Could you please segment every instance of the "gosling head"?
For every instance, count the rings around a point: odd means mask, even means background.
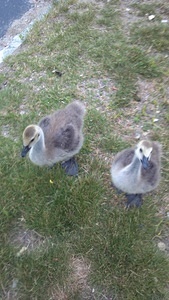
[[[25,157],[26,155],[32,147],[36,144],[40,137],[40,128],[36,125],[30,125],[28,126],[27,126],[23,132],[23,148],[21,154],[22,157]]]
[[[137,144],[135,152],[138,158],[142,164],[142,165],[144,169],[148,169],[150,163],[148,162],[150,162],[152,150],[153,150],[152,145],[150,141],[143,140],[141,141]]]

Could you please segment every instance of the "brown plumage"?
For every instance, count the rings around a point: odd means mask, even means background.
[[[58,110],[51,114],[41,119],[38,125],[30,125],[26,127],[23,133],[23,143],[24,147],[22,153],[23,158],[29,150],[29,157],[32,162],[40,166],[45,166],[43,165],[51,166],[56,163],[60,161],[67,161],[80,151],[83,144],[83,139],[84,139],[82,130],[83,126],[85,111],[84,105],[78,101],[74,101],[68,105],[63,109]]]

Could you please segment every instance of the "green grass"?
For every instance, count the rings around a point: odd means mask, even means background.
[[[138,3],[136,2],[131,5],[131,7],[136,8],[138,11],[138,15],[142,17],[144,17],[148,15],[155,15],[156,19],[161,20],[163,17],[163,15],[166,16],[169,14],[168,3],[168,1],[166,0],[162,1],[164,2],[158,1],[152,1],[149,3]]]
[[[81,247],[81,251],[85,256],[88,251],[90,260],[95,261],[94,270],[95,275],[92,283],[97,286],[102,282],[102,288],[107,287],[106,293],[113,295],[115,292],[120,291],[120,299],[155,299],[155,297],[160,297],[160,289],[162,291],[165,286],[161,287],[161,281],[165,276],[163,272],[163,268],[165,269],[164,257],[155,249],[151,238],[156,234],[156,223],[153,212],[153,208],[145,204],[144,208],[141,212],[137,211],[125,212],[116,211],[110,207],[103,208],[103,215],[106,214],[106,218],[100,217],[98,224],[95,227],[95,232],[90,233],[90,228],[88,231],[88,241],[86,244],[86,233],[82,233],[78,247]],[[146,213],[149,208],[151,212],[151,214]],[[152,232],[152,226],[154,223],[154,229]],[[90,253],[92,247],[94,248]]]
[[[103,1],[78,3],[78,1],[62,1],[54,3],[51,12],[41,21],[36,23],[24,42],[21,51],[17,54],[6,58],[0,74],[0,124],[1,128],[0,149],[1,163],[0,167],[1,183],[0,220],[0,299],[39,299],[76,300],[90,299],[147,300],[168,300],[169,263],[167,255],[158,249],[157,242],[168,235],[167,205],[168,193],[169,144],[168,137],[168,71],[169,59],[166,53],[168,46],[168,25],[151,22],[147,28],[135,21],[128,36],[126,36],[119,0],[107,2]],[[23,130],[29,123],[37,123],[42,116],[63,107],[75,99],[80,99],[86,103],[87,109],[84,126],[85,141],[83,147],[77,157],[79,168],[79,178],[66,177],[59,164],[50,169],[34,166],[29,160],[20,158]],[[142,209],[124,210],[124,195],[118,195],[111,186],[110,167],[114,155],[119,151],[136,143],[134,136],[139,131],[143,137],[149,133],[152,138],[161,142],[163,146],[162,173],[162,181],[157,191],[145,196]],[[167,13],[167,6],[153,6],[153,2],[146,6],[138,5],[132,7],[137,17],[138,8],[141,12],[139,17],[144,17],[145,12],[151,13],[151,9],[160,9],[161,13]],[[57,76],[55,70],[64,73],[61,77]],[[140,102],[134,101],[140,91]],[[72,260],[79,264],[77,270],[72,263]],[[152,121],[156,118],[160,119],[156,124]]]
[[[153,3],[135,3],[131,6],[133,7],[137,9],[138,9],[139,12],[138,13],[139,16],[146,16],[146,14],[149,15],[156,15],[156,12],[157,4]]]
[[[160,52],[165,52],[169,50],[169,30],[168,25],[162,24],[157,24],[157,25],[142,27],[138,28],[138,27],[133,28],[133,35],[135,39],[143,44],[144,43],[148,45],[153,47]]]

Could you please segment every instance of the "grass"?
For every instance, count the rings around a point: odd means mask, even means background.
[[[148,27],[150,26],[138,28],[135,27],[133,30],[133,35],[137,40],[141,40],[142,45],[144,43],[145,43],[149,46],[151,46],[153,47],[160,52],[165,52],[169,50],[169,41],[168,43],[169,35],[169,28],[163,24],[159,24]]]
[[[136,2],[131,5],[131,7],[133,7],[137,9],[138,11],[138,15],[144,17],[148,15],[155,15],[156,18],[158,18],[158,20],[164,19],[164,16],[168,16],[169,12],[168,5],[166,4],[168,4],[167,0],[164,0],[162,4],[161,1],[152,1],[149,3],[138,3]]]
[[[165,240],[168,235],[168,223],[167,214],[169,153],[168,128],[169,117],[168,110],[168,69],[169,59],[166,55],[168,26],[151,22],[147,28],[142,24],[137,27],[138,22],[136,17],[130,31],[126,37],[125,21],[119,1],[78,2],[74,0],[54,3],[52,9],[44,19],[36,23],[24,42],[20,52],[7,58],[2,66],[0,77],[0,109],[1,143],[0,152],[2,159],[0,169],[1,178],[0,227],[0,271],[0,299],[55,299],[60,300],[105,299],[168,300],[169,265],[167,251],[163,252],[158,249],[157,243]],[[22,146],[22,130],[30,123],[38,122],[41,117],[69,103],[75,99],[80,99],[86,103],[87,109],[84,126],[85,142],[77,158],[79,165],[79,178],[66,177],[59,164],[49,170],[35,166],[27,159],[21,159],[20,154]],[[163,144],[162,175],[161,183],[156,191],[144,197],[144,204],[140,210],[134,209],[127,212],[124,208],[124,195],[119,195],[111,188],[110,167],[114,155],[119,151],[135,143],[136,134],[158,140]],[[144,19],[146,11],[151,12],[151,5],[140,4],[135,6],[129,4],[136,16],[138,8],[141,12],[139,17]],[[152,2],[153,14],[160,9],[162,14],[168,13],[167,6]],[[62,72],[62,77],[58,76],[56,71]]]
[[[94,270],[95,274],[94,279],[94,284],[99,286],[102,282],[102,287],[107,286],[107,294],[112,296],[117,290],[122,292],[119,299],[123,299],[125,294],[126,299],[152,299],[154,294],[159,295],[160,298],[160,292],[157,292],[156,287],[154,290],[154,283],[158,284],[164,275],[158,269],[157,265],[160,264],[165,268],[163,257],[157,253],[152,242],[150,242],[153,233],[152,231],[152,223],[155,226],[153,214],[146,215],[148,207],[144,208],[146,211],[129,213],[123,211],[122,213],[113,210],[110,208],[104,208],[103,213],[106,214],[107,218],[101,219],[95,230],[95,233],[90,235],[87,246],[85,241],[83,242],[83,234],[79,241],[82,247],[81,251],[87,252],[92,249],[89,255],[90,259],[95,262]],[[148,206],[152,214],[152,207]],[[92,244],[94,249],[90,248]],[[144,234],[145,240],[142,239]]]

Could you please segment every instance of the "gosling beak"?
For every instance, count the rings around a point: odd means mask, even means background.
[[[144,169],[148,169],[149,167],[149,159],[145,156],[143,154],[143,157],[141,161],[142,165]]]
[[[25,157],[27,153],[28,153],[31,148],[31,146],[30,148],[27,144],[27,146],[23,146],[23,148],[21,154],[22,157]]]

